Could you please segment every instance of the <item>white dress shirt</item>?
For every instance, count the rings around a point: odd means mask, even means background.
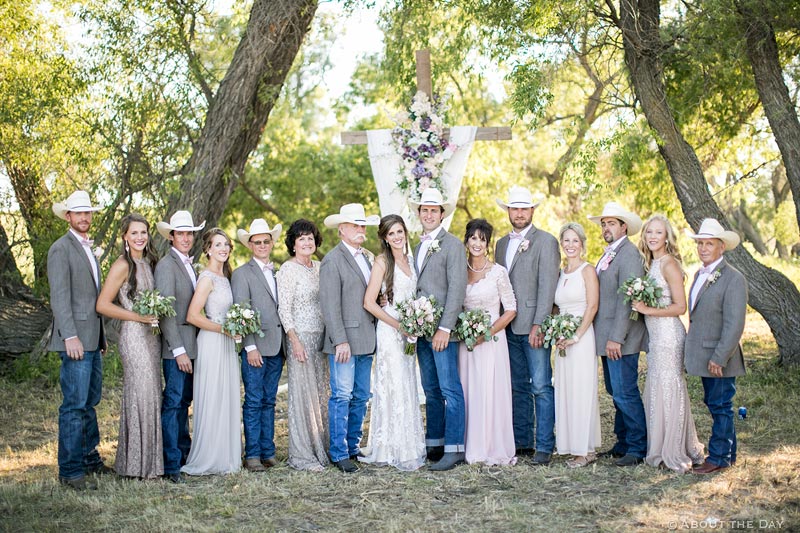
[[[174,247],[170,248],[176,253],[183,264],[185,269],[189,275],[192,282],[194,288],[196,288],[197,276],[192,263],[193,258],[190,257],[184,254],[179,251]]]
[[[427,255],[428,250],[436,236],[440,233],[441,225],[423,235],[428,235],[432,238],[425,240],[421,240],[421,243],[416,263],[417,263],[417,270],[420,271]]]
[[[690,310],[693,310],[700,292],[702,288],[706,283],[711,274],[721,262],[723,258],[721,257],[707,267],[700,267],[706,269],[706,271],[700,273],[695,282],[691,291],[690,298]]]
[[[505,260],[505,265],[507,269],[510,269],[513,262],[515,256],[522,242],[531,228],[533,224],[530,224],[520,232],[511,232],[519,234],[523,238],[509,238],[509,241],[506,253]]]
[[[73,229],[70,227],[70,232],[77,238],[83,249],[89,261],[91,268],[91,272],[97,288],[100,289],[100,281],[97,261],[94,255],[90,244],[86,242],[87,238],[83,237]]]

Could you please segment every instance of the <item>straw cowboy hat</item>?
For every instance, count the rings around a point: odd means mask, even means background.
[[[535,208],[541,203],[539,202],[533,203],[530,191],[522,187],[514,186],[509,189],[508,196],[508,201],[504,203],[501,199],[496,199],[496,204],[506,211],[509,208]]]
[[[324,221],[324,225],[329,228],[336,228],[343,223],[350,223],[362,226],[372,226],[380,224],[380,217],[377,215],[372,215],[366,216],[363,205],[359,203],[351,203],[341,207],[339,213],[327,216]]]
[[[444,217],[447,217],[455,211],[455,202],[445,202],[442,193],[437,189],[430,187],[423,191],[419,202],[409,199],[408,202],[414,211],[418,213],[420,206],[441,206],[444,211]]]
[[[80,190],[74,192],[67,198],[65,202],[54,203],[52,209],[55,215],[64,220],[66,220],[66,212],[93,212],[101,210],[102,207],[92,205],[90,198],[87,192]]]
[[[603,218],[615,218],[623,221],[627,226],[627,235],[633,235],[639,232],[642,226],[642,219],[637,215],[627,211],[615,202],[609,202],[605,204],[602,214],[598,216],[589,216],[588,219],[593,222],[600,224]]]
[[[725,245],[726,251],[735,248],[740,242],[740,237],[736,232],[725,229],[716,219],[710,218],[706,218],[702,222],[697,234],[693,234],[687,229],[686,232],[689,237],[696,240],[701,239],[706,239],[715,238],[721,240]]]
[[[205,221],[198,226],[195,226],[193,222],[192,215],[187,211],[177,211],[171,216],[169,223],[163,222],[157,222],[157,231],[166,239],[169,240],[170,231],[189,231],[193,232],[201,230],[205,227]]]
[[[250,225],[248,232],[243,229],[237,229],[237,236],[241,243],[247,246],[252,235],[267,234],[271,234],[273,242],[277,241],[282,232],[282,228],[281,224],[276,224],[274,228],[271,231],[267,223],[264,219],[259,218],[253,220]]]

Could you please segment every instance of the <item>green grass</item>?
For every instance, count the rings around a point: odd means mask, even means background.
[[[63,488],[56,482],[57,412],[61,392],[44,379],[20,382],[7,376],[0,379],[0,503],[0,531],[413,531],[662,531],[673,523],[687,530],[712,517],[716,529],[730,530],[735,520],[758,525],[760,520],[781,522],[781,531],[800,530],[800,418],[800,370],[777,367],[775,346],[762,322],[750,314],[744,346],[748,357],[748,375],[737,380],[736,405],[747,405],[748,419],[738,421],[739,465],[712,477],[684,475],[645,466],[621,470],[604,459],[584,469],[570,470],[559,457],[550,468],[536,468],[523,459],[514,467],[463,466],[440,475],[424,470],[406,474],[387,468],[363,466],[356,475],[344,475],[331,468],[319,474],[294,471],[283,464],[264,474],[241,472],[235,475],[192,478],[181,487],[161,481],[134,481],[110,476],[99,478],[99,490],[81,494]],[[98,411],[102,441],[99,450],[109,464],[113,463],[121,388],[111,375]],[[711,421],[703,404],[700,379],[688,378],[693,410],[701,442],[707,442]],[[279,402],[276,435],[279,459],[285,460],[287,441],[285,396]],[[604,449],[611,443],[612,405],[605,392],[600,392]]]

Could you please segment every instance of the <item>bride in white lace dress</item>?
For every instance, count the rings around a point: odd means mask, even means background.
[[[426,453],[421,413],[419,407],[416,371],[416,357],[404,354],[404,337],[400,331],[394,304],[414,296],[416,289],[416,277],[408,255],[407,230],[402,218],[397,215],[388,215],[381,219],[378,231],[383,253],[376,257],[371,273],[370,281],[365,294],[364,307],[379,320],[377,327],[377,349],[373,371],[373,395],[368,442],[360,461],[380,465],[390,465],[405,471],[417,470],[424,462]],[[385,307],[381,307],[377,302],[380,293],[389,301]]]

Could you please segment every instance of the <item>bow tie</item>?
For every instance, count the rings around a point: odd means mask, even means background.
[[[94,241],[95,240],[91,239],[80,238],[80,243],[84,246],[89,247],[93,246]]]
[[[703,267],[698,271],[698,275],[709,274],[711,274],[712,273],[714,269],[713,268],[709,266],[710,267]]]
[[[271,262],[267,263],[262,266],[262,271],[265,272],[269,271],[272,272],[274,271],[274,264]]]
[[[193,265],[193,262],[194,256],[190,256],[186,257],[183,257],[182,260],[184,264],[191,266]]]
[[[427,241],[432,240],[432,235],[430,234],[425,234],[420,236],[420,242],[424,242]]]
[[[353,252],[353,256],[355,257],[359,255],[363,255],[363,250],[362,248],[358,248]]]
[[[519,240],[523,239],[523,235],[519,233],[513,231],[508,234],[508,235],[510,239],[514,240],[519,239]]]

